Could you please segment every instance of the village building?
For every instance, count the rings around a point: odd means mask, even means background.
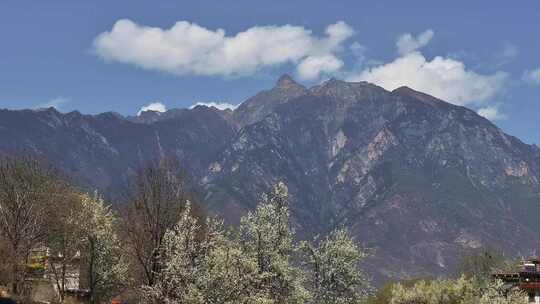
[[[504,282],[508,285],[508,288],[518,288],[522,290],[527,293],[528,301],[530,303],[535,303],[540,304],[540,258],[531,258],[524,261],[520,268],[518,272],[498,273],[494,274],[494,278],[502,280]]]
[[[39,302],[48,303],[57,301],[60,297],[60,289],[66,290],[66,299],[69,298],[71,303],[85,303],[88,295],[88,290],[81,288],[84,284],[81,275],[81,256],[78,254],[70,259],[63,268],[59,262],[63,257],[52,253],[49,248],[43,247],[38,247],[31,251],[27,268],[26,291],[28,289],[30,298],[34,301]]]

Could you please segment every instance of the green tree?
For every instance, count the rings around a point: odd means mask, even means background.
[[[390,304],[392,297],[392,293],[394,288],[396,284],[400,284],[404,287],[412,287],[416,283],[423,279],[413,279],[397,282],[389,282],[385,283],[382,287],[378,288],[374,294],[367,299],[366,304]]]
[[[392,304],[467,304],[476,299],[476,294],[478,291],[473,283],[465,277],[461,277],[456,280],[447,279],[435,280],[423,280],[419,281],[409,288],[399,283],[395,285],[392,291],[392,298],[390,302]]]
[[[507,260],[503,255],[496,251],[487,249],[482,249],[465,255],[462,259],[458,267],[458,274],[483,280],[489,280],[493,272],[499,270],[506,269],[509,262]]]

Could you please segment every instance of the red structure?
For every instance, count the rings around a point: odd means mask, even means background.
[[[509,287],[517,287],[521,289],[527,293],[528,297],[529,303],[540,303],[540,258],[530,258],[523,263],[519,272],[511,273],[500,273],[494,274],[494,277],[503,281],[509,285]]]

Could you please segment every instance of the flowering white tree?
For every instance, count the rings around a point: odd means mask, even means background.
[[[82,202],[84,198],[83,194],[67,191],[61,195],[58,195],[57,199],[47,210],[47,236],[44,244],[49,251],[49,255],[46,259],[48,275],[53,280],[58,292],[60,303],[63,303],[67,292],[71,289],[78,288],[79,268],[81,249],[83,248],[85,240],[85,225],[88,219],[87,212],[84,208]]]
[[[301,246],[307,257],[306,265],[309,271],[309,279],[313,296],[313,303],[328,304],[350,304],[363,302],[372,290],[369,279],[360,269],[360,264],[368,254],[359,247],[344,229],[339,229],[334,231],[316,246],[304,241]]]
[[[128,278],[127,267],[122,250],[121,243],[115,229],[118,221],[114,214],[100,197],[72,191],[66,193],[48,209],[48,231],[45,246],[50,251],[50,255],[46,260],[48,264],[48,274],[54,281],[59,294],[59,300],[63,303],[67,290],[75,288],[87,288],[90,293],[91,303],[100,303],[116,294],[127,284]]]
[[[189,203],[181,214],[176,225],[165,233],[158,260],[162,261],[159,272],[153,285],[143,286],[144,303],[167,304],[292,304],[319,303],[358,303],[369,290],[369,282],[358,268],[358,263],[365,257],[365,253],[352,240],[344,230],[335,231],[316,248],[306,243],[304,248],[310,250],[307,263],[311,280],[306,280],[306,270],[297,266],[295,253],[298,248],[294,243],[294,234],[290,226],[290,220],[287,187],[279,182],[269,194],[265,195],[255,210],[242,218],[240,228],[234,231],[225,231],[222,221],[215,219],[200,220],[195,217]],[[313,283],[308,288],[308,282]]]
[[[185,304],[222,303],[241,303],[242,286],[245,282],[243,270],[234,268],[242,264],[240,248],[227,237],[220,220],[208,219],[203,225],[193,216],[190,204],[188,203],[177,224],[165,234],[160,259],[163,263],[161,272],[157,275],[155,284],[151,286],[144,286],[143,293],[146,301],[150,303]]]
[[[420,303],[427,304],[455,304],[459,303],[464,304],[526,304],[528,300],[525,294],[518,290],[507,290],[502,281],[490,281],[484,286],[479,286],[476,280],[463,276],[455,280],[449,279],[441,280],[421,280],[410,287],[406,287],[401,284],[396,284],[392,291],[391,304],[416,304]]]
[[[241,220],[240,233],[240,242],[243,252],[250,263],[256,266],[255,273],[250,274],[251,285],[250,294],[251,303],[305,303],[310,297],[309,293],[304,286],[304,273],[292,264],[291,257],[294,251],[293,238],[293,233],[290,227],[290,215],[288,201],[288,190],[284,183],[278,183],[269,195],[264,195],[263,199],[254,212],[251,212]]]
[[[90,295],[90,299],[92,303],[100,303],[105,300],[109,300],[113,296],[129,284],[128,267],[120,240],[118,236],[116,227],[119,225],[119,221],[109,207],[105,205],[104,201],[97,196],[92,197],[84,194],[81,198],[83,208],[85,211],[84,240],[82,251],[85,258],[86,265],[85,269],[86,281]]]
[[[490,283],[483,291],[478,302],[476,303],[480,304],[523,304],[528,303],[528,299],[526,294],[523,291],[515,289],[508,290],[503,281],[498,280],[490,282]]]

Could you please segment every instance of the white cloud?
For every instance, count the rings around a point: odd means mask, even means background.
[[[214,107],[220,110],[224,110],[228,109],[233,110],[237,108],[238,106],[239,105],[234,105],[230,103],[224,102],[197,102],[197,103],[189,107],[191,109],[197,106],[202,105],[200,106]]]
[[[415,37],[410,33],[404,34],[397,38],[396,44],[399,54],[404,55],[415,51],[427,45],[434,35],[434,30],[429,29],[421,33]]]
[[[341,69],[344,64],[341,60],[332,55],[327,55],[323,56],[310,56],[306,58],[298,65],[297,70],[298,76],[303,79],[308,80],[318,79],[322,74],[330,74],[335,72]]]
[[[416,90],[427,93],[446,101],[459,105],[466,105],[472,103],[485,101],[495,96],[502,88],[507,77],[507,73],[499,72],[488,75],[480,74],[466,68],[465,64],[459,60],[438,56],[429,61],[420,51],[409,51],[414,49],[413,45],[425,45],[432,36],[432,31],[427,31],[415,38],[408,34],[400,37],[397,43],[401,56],[391,62],[372,67],[349,75],[348,80],[355,81],[368,81],[381,86],[388,90],[393,90],[401,86],[408,86]],[[409,47],[405,48],[406,43],[402,41],[409,41]],[[410,50],[405,53],[405,49]]]
[[[363,45],[356,41],[349,46],[349,49],[356,60],[360,64],[366,59],[366,55],[365,54],[367,50],[367,48]]]
[[[408,86],[416,90],[424,92],[449,102],[460,105],[465,105],[474,102],[481,102],[491,98],[500,91],[507,76],[504,72],[500,72],[490,75],[483,75],[467,69],[462,62],[456,60],[438,56],[429,62],[420,52],[413,52],[400,57],[389,63],[364,70],[358,75],[350,77],[354,80],[363,80],[377,84],[388,90],[392,90],[402,86]]]
[[[493,121],[498,120],[505,119],[508,117],[504,114],[500,113],[498,107],[496,106],[487,106],[489,107],[480,108],[477,112],[479,115],[485,117],[485,118]]]
[[[166,107],[163,103],[159,102],[154,102],[142,107],[141,107],[137,114],[137,116],[139,116],[143,113],[142,112],[148,111],[152,111],[162,113],[167,111]]]
[[[342,43],[353,34],[353,29],[343,22],[338,22],[327,27],[325,37],[317,37],[309,30],[303,27],[290,25],[278,26],[256,26],[228,37],[223,29],[211,30],[190,22],[182,21],[167,29],[139,25],[127,18],[116,22],[111,30],[100,34],[94,41],[95,52],[105,60],[135,65],[146,69],[157,70],[180,75],[186,74],[209,75],[249,75],[262,68],[288,63],[296,64],[312,56],[320,57],[333,56],[335,61],[340,60],[334,55],[342,49]],[[314,65],[307,75],[317,75],[331,70],[326,66],[318,72],[319,65]]]
[[[539,84],[540,86],[540,68],[535,69],[531,70],[527,70],[524,72],[523,79],[524,81],[533,84]]]
[[[167,29],[139,25],[127,18],[116,22],[110,31],[105,32],[96,37],[94,44],[97,54],[105,60],[135,65],[146,69],[157,70],[174,74],[219,75],[250,75],[263,68],[287,64],[295,65],[297,75],[303,80],[316,80],[327,76],[348,75],[347,79],[352,81],[365,80],[379,85],[389,90],[402,86],[409,86],[455,104],[462,105],[489,100],[501,90],[507,77],[505,72],[495,72],[491,74],[480,74],[466,67],[462,61],[446,56],[440,56],[430,59],[426,58],[419,50],[430,42],[434,35],[434,31],[430,29],[418,35],[404,34],[398,37],[396,44],[400,56],[393,61],[385,63],[370,61],[370,64],[365,63],[365,47],[358,43],[352,43],[348,48],[344,48],[344,42],[354,34],[354,30],[348,25],[341,21],[327,27],[323,36],[314,35],[310,30],[300,26],[285,25],[281,26],[256,26],[232,35],[227,35],[223,29],[211,30],[190,22],[181,21]],[[338,57],[346,51],[350,52],[356,64],[352,64],[352,72],[342,71],[346,63]],[[502,53],[505,58],[515,56],[516,50],[510,44]],[[526,74],[527,80],[537,74],[533,71]],[[540,83],[540,72],[538,72],[538,83]]]
[[[53,107],[56,109],[60,109],[62,106],[63,105],[69,102],[70,100],[69,98],[61,97],[57,97],[53,99],[52,99],[45,103],[35,106],[35,108],[46,108]]]

